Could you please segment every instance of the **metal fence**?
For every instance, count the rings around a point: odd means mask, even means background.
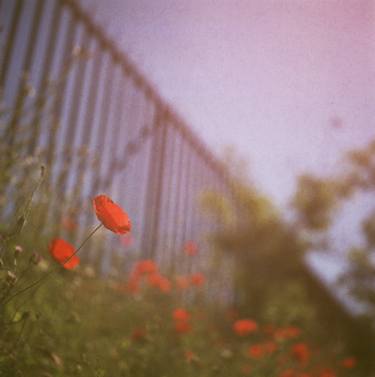
[[[205,235],[215,229],[215,223],[201,213],[199,206],[199,195],[206,190],[214,190],[230,196],[231,186],[226,169],[218,162],[195,134],[161,97],[137,69],[75,1],[61,0],[4,0],[0,2],[1,16],[1,67],[0,86],[2,90],[1,137],[7,147],[15,147],[18,157],[38,156],[48,167],[45,187],[48,193],[47,211],[40,213],[38,227],[60,224],[66,216],[72,217],[79,226],[72,237],[78,238],[82,230],[93,224],[95,220],[89,207],[91,198],[99,193],[106,193],[125,208],[133,222],[133,243],[128,247],[140,256],[157,259],[163,265],[176,265],[177,269],[187,270],[203,268],[207,263],[207,253],[201,252],[192,264],[180,264],[178,256],[187,240],[194,240],[202,251],[207,248]],[[30,167],[19,170],[16,164],[13,168],[23,184],[30,173]],[[13,196],[12,188],[8,188],[4,195]],[[108,254],[103,253],[104,263],[108,263]],[[3,216],[7,209],[4,204],[1,211]],[[112,244],[119,241],[111,238]]]

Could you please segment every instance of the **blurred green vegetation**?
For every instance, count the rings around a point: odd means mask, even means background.
[[[341,205],[359,191],[372,192],[375,186],[375,147],[373,142],[367,149],[348,153],[348,167],[335,178],[304,176],[300,177],[292,205],[295,211],[295,219],[289,222],[243,175],[244,168],[233,153],[225,157],[234,176],[232,191],[225,197],[215,192],[204,192],[201,198],[202,207],[217,223],[216,231],[209,235],[211,246],[206,287],[190,287],[188,292],[179,290],[174,283],[172,292],[161,292],[145,283],[139,293],[132,294],[127,288],[123,271],[130,268],[133,261],[125,255],[113,261],[118,272],[106,277],[100,275],[101,257],[106,251],[103,247],[90,266],[85,259],[76,271],[56,270],[40,284],[31,285],[56,267],[47,250],[58,223],[41,230],[39,221],[50,208],[48,188],[43,186],[44,172],[37,157],[27,160],[12,152],[2,171],[0,182],[3,208],[8,210],[0,229],[0,376],[197,376],[299,376],[322,377],[324,367],[336,371],[330,376],[367,377],[374,371],[373,351],[374,347],[373,327],[375,270],[371,257],[374,248],[375,232],[373,214],[363,220],[364,246],[351,248],[347,270],[341,279],[351,295],[365,304],[366,312],[360,319],[352,315],[306,265],[305,256],[329,230]],[[176,333],[172,310],[184,307],[191,315],[191,330],[183,334]],[[233,323],[239,319],[251,319],[258,324],[257,331],[241,337],[233,331]],[[229,277],[225,302],[218,291],[209,289],[221,276],[223,265]],[[278,330],[293,327],[302,333],[286,339],[277,338]],[[292,348],[301,344],[308,349],[306,362]],[[352,368],[343,367],[341,361],[352,356],[359,363]],[[32,173],[27,180],[15,174],[19,166]],[[264,353],[259,357],[251,356],[250,347],[257,347]],[[104,245],[103,237],[99,235],[94,242]],[[177,276],[170,275],[170,282]],[[285,374],[292,369],[294,374]]]

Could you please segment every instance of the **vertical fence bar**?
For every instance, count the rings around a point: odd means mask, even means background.
[[[131,162],[130,169],[137,169],[142,163],[148,175],[144,209],[141,242],[143,256],[153,258],[162,245],[170,247],[170,259],[174,268],[180,257],[182,245],[189,238],[198,243],[198,236],[209,229],[209,222],[201,218],[195,198],[201,189],[213,186],[220,192],[225,191],[225,183],[218,165],[211,160],[211,156],[189,129],[175,115],[171,113],[136,69],[105,35],[99,26],[94,24],[76,2],[65,0],[56,0],[51,11],[51,24],[41,67],[43,76],[38,79],[40,93],[36,100],[36,109],[32,119],[31,138],[26,150],[31,154],[43,140],[41,120],[48,101],[48,75],[53,69],[55,60],[59,74],[55,95],[51,100],[54,124],[46,130],[47,146],[45,158],[52,171],[47,177],[48,188],[57,187],[49,193],[54,193],[55,203],[66,196],[67,187],[72,183],[73,206],[78,206],[78,198],[85,195],[94,196],[97,190],[110,186],[114,174],[124,174],[123,169]],[[6,43],[0,79],[0,85],[6,83],[17,34],[21,30],[20,26],[25,0],[16,0],[9,29],[9,37]],[[86,62],[80,60],[78,68],[74,73],[76,80],[67,82],[69,71],[73,64],[72,49],[79,27],[84,27],[83,45],[95,43],[97,52],[88,77]],[[34,48],[40,34],[39,22],[43,13],[43,0],[37,0],[30,34],[27,38],[26,52],[22,67],[27,71],[33,66]],[[82,157],[76,162],[73,158],[73,151],[68,145],[79,131],[82,139]],[[151,138],[150,153],[147,160],[132,160],[145,140]],[[13,131],[11,142],[16,135],[20,113],[13,113],[9,127]],[[187,269],[197,268],[203,260],[204,254],[192,259]],[[92,154],[99,150],[104,158],[98,160],[97,171],[92,165]],[[114,82],[112,69],[121,66],[123,70],[121,80]],[[16,96],[16,104],[23,108],[22,86],[20,82]],[[57,51],[58,31],[64,32],[62,51]],[[131,95],[126,110],[124,106],[124,94],[129,86]],[[47,216],[58,214],[61,208],[51,206]],[[144,195],[136,192],[136,181],[130,192],[137,198]],[[150,128],[142,123],[146,117],[153,118]],[[79,101],[87,89],[87,105]],[[56,144],[61,147],[62,155],[56,154]],[[87,224],[92,217],[88,213],[84,220]],[[62,27],[65,9],[68,18]],[[87,191],[83,190],[85,178],[88,183]],[[168,237],[161,243],[161,237],[164,232]],[[111,100],[115,94],[117,99],[112,105]],[[72,172],[72,166],[77,166],[77,172]],[[107,65],[102,63],[108,55]],[[104,96],[97,94],[102,88]],[[152,107],[152,116],[147,114]],[[165,250],[161,258],[164,263]],[[99,122],[94,122],[96,114]]]
[[[144,218],[146,221],[143,229],[142,244],[142,252],[146,258],[150,258],[154,257],[158,242],[160,208],[162,191],[164,167],[165,161],[165,149],[167,133],[166,134],[167,126],[165,114],[162,114],[162,109],[156,109],[154,124],[155,132],[153,137],[153,141],[151,149],[149,165],[148,188]]]
[[[19,25],[21,15],[24,4],[24,0],[17,0],[14,11],[12,20],[11,21],[11,27],[9,33],[9,38],[6,44],[4,52],[4,57],[2,61],[2,66],[0,74],[0,88],[3,89],[4,87],[8,72],[12,50]]]
[[[176,250],[179,256],[182,252],[185,245],[188,240],[188,225],[190,214],[191,214],[190,191],[192,160],[193,156],[190,150],[191,146],[188,139],[185,139],[185,147],[188,152],[186,158],[186,165],[184,169],[184,177],[185,177],[183,185],[183,194],[181,206],[181,213],[180,217],[182,220],[179,225],[181,228],[181,233],[180,242]],[[183,265],[184,269],[187,267]]]
[[[98,84],[103,71],[103,62],[104,52],[97,46],[97,51],[94,57],[93,65],[90,79],[89,94],[87,109],[82,124],[83,129],[81,153],[82,155],[78,163],[76,183],[73,189],[73,197],[78,197],[78,193],[82,188],[85,174],[89,168],[88,165],[90,148],[92,141],[93,122],[95,113],[94,109],[97,107],[98,99],[98,90],[99,86]]]
[[[113,96],[114,73],[110,67],[105,67],[107,68],[106,77],[107,75],[104,90],[104,100],[101,105],[100,112],[99,130],[98,134],[97,147],[101,147],[101,154],[104,154],[108,147],[107,148],[106,142],[109,131],[110,133],[108,121],[110,112],[109,111],[111,102],[112,94]],[[97,166],[97,171],[93,173],[95,173],[94,180],[92,184],[90,193],[90,197],[93,197],[97,192],[100,186],[102,171],[103,162],[101,158],[99,158]],[[108,62],[112,65],[112,59]]]
[[[58,200],[62,201],[62,205],[56,206],[56,211],[55,218],[58,222],[61,212],[64,208],[66,192],[66,183],[74,157],[78,153],[74,149],[74,142],[77,129],[77,122],[80,106],[79,106],[86,75],[86,61],[81,58],[78,64],[78,68],[75,75],[71,96],[72,100],[67,118],[66,131],[64,138],[67,141],[63,147],[61,159],[63,164],[59,176],[57,177],[56,190],[58,194]],[[81,44],[85,47],[88,43],[88,33],[84,28],[83,35]]]
[[[123,75],[120,82],[118,89],[118,93],[116,97],[115,113],[114,118],[116,122],[115,127],[114,125],[113,135],[110,146],[110,150],[112,151],[108,169],[107,174],[103,177],[104,185],[108,186],[112,183],[112,178],[116,173],[116,166],[117,158],[115,152],[118,150],[120,141],[120,133],[123,126],[122,121],[124,110],[124,101],[126,89],[126,76]]]
[[[35,44],[37,39],[38,32],[40,25],[40,20],[42,15],[43,7],[43,0],[38,0],[36,6],[31,29],[27,43],[26,55],[23,63],[22,74],[28,74],[31,66],[35,48]],[[25,85],[24,78],[21,78],[17,89],[16,100],[12,116],[6,131],[5,137],[9,140],[8,141],[9,146],[13,145],[17,130],[19,126],[20,117],[21,117],[26,94],[25,89]]]
[[[181,204],[182,198],[181,193],[184,191],[182,190],[183,184],[183,172],[185,161],[185,146],[184,140],[180,134],[181,145],[178,149],[179,153],[178,160],[178,168],[176,180],[176,193],[174,206],[173,217],[173,223],[175,228],[173,233],[172,240],[172,244],[171,251],[172,259],[171,263],[173,272],[176,267],[176,255],[178,255],[177,249],[180,249],[179,240],[179,231],[180,223],[179,219],[180,213],[179,215]]]
[[[51,70],[53,58],[56,52],[56,40],[61,21],[62,6],[60,1],[55,1],[51,25],[51,29],[49,31],[49,40],[47,44],[45,56],[42,66],[42,81],[37,94],[36,108],[31,124],[32,129],[30,142],[28,146],[28,153],[29,155],[33,154],[38,143],[41,124],[41,116],[49,96],[47,92],[48,88],[49,76]]]
[[[169,151],[166,156],[167,157],[166,164],[165,173],[167,176],[165,179],[166,184],[165,189],[165,206],[163,215],[165,219],[165,226],[164,245],[162,249],[162,254],[160,257],[160,259],[163,264],[167,252],[168,253],[167,257],[170,256],[171,249],[170,246],[170,242],[171,234],[170,230],[173,226],[173,221],[171,217],[173,207],[172,204],[173,192],[174,188],[173,186],[174,162],[175,162],[174,158],[176,147],[176,138],[174,132],[174,128],[168,124],[168,129],[169,133],[168,142]]]
[[[56,93],[54,98],[52,111],[53,115],[52,127],[47,132],[47,148],[45,154],[45,160],[49,170],[45,180],[45,186],[49,194],[52,194],[53,168],[56,155],[55,151],[57,139],[57,134],[60,129],[63,104],[65,97],[67,82],[66,76],[72,64],[72,53],[75,33],[78,25],[76,24],[71,16],[68,21],[67,30],[67,34],[65,37],[65,41],[60,65],[58,78],[59,82],[56,88]],[[48,216],[44,216],[40,218],[39,228],[43,228]],[[51,215],[51,213],[47,213],[46,215]],[[57,226],[54,226],[56,232]]]

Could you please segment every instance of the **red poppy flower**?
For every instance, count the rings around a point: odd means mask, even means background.
[[[255,359],[259,359],[263,357],[265,353],[265,350],[262,344],[256,344],[251,346],[250,346],[248,350],[248,355],[253,358]]]
[[[169,280],[165,277],[156,272],[148,275],[148,281],[150,285],[157,288],[162,292],[166,293],[170,292],[171,288],[171,284]]]
[[[301,335],[301,330],[298,328],[293,326],[289,326],[289,327],[280,328],[276,330],[274,335],[277,340],[285,340],[295,338]]]
[[[145,340],[147,333],[146,335],[146,330],[143,328],[135,328],[131,336],[131,339],[134,341],[141,341]]]
[[[240,336],[244,336],[248,334],[257,330],[257,324],[255,321],[247,319],[241,319],[243,320],[238,320],[234,322],[233,326],[233,330]]]
[[[135,267],[135,273],[138,274],[151,274],[156,273],[158,269],[156,263],[150,259],[146,259],[148,260],[142,260],[137,263]]]
[[[187,241],[184,246],[184,250],[185,254],[190,255],[188,256],[193,256],[197,254],[198,252],[198,248],[197,244],[193,241]]]
[[[106,195],[99,195],[94,198],[93,202],[95,213],[98,218],[106,228],[118,234],[124,234],[130,231],[131,227],[130,219],[126,213]]]
[[[75,248],[69,243],[62,239],[54,239],[49,246],[49,251],[53,258],[58,262],[66,269],[73,269],[79,264],[80,260],[76,255],[72,255],[75,253]]]
[[[356,358],[352,357],[350,357],[343,359],[341,362],[341,366],[343,366],[345,368],[350,369],[355,367],[357,362]]]
[[[201,273],[198,273],[191,275],[191,284],[197,286],[202,286],[204,284],[205,280],[205,278],[203,274]]]
[[[180,334],[183,334],[188,332],[191,331],[191,326],[189,322],[183,321],[179,321],[175,322],[175,331]]]
[[[292,354],[296,360],[300,362],[301,363],[307,363],[310,358],[310,350],[307,344],[305,343],[297,343],[293,345],[292,350]]]
[[[190,314],[184,309],[180,308],[176,308],[173,312],[173,319],[176,321],[188,321],[190,318]]]

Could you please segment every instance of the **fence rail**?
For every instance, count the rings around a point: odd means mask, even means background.
[[[89,198],[104,191],[125,207],[134,222],[134,248],[145,257],[155,258],[166,264],[178,264],[177,257],[185,241],[194,240],[204,249],[204,235],[216,226],[200,213],[197,197],[203,190],[212,189],[230,195],[231,183],[226,170],[190,128],[163,99],[129,59],[74,0],[16,0],[1,2],[1,67],[0,84],[2,95],[1,137],[8,151],[16,148],[18,157],[38,156],[49,167],[45,185],[48,192],[48,211],[40,213],[38,227],[45,227],[50,224],[60,224],[67,215],[81,225],[72,237],[76,237],[95,221],[90,211],[85,211]],[[30,174],[30,168],[23,169],[21,175],[17,166],[9,166],[9,176],[18,175],[20,188]],[[205,255],[201,252],[201,257],[196,259],[196,267],[206,265]],[[7,186],[3,197],[12,197],[16,192]],[[7,206],[3,203],[1,212],[4,219]]]

